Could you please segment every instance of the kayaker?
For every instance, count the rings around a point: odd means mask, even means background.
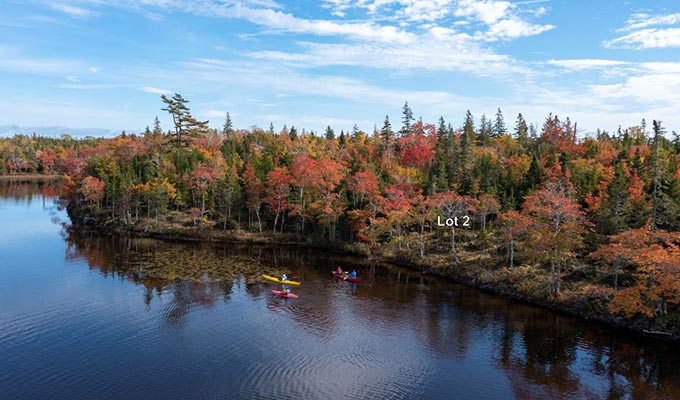
[[[287,281],[288,279],[285,273],[284,273],[281,278],[280,280],[283,281]]]
[[[285,295],[289,295],[290,293],[290,288],[285,288],[283,292],[284,292]]]
[[[356,278],[357,276],[356,270],[353,270],[349,275],[350,278]]]
[[[343,272],[340,266],[338,266],[336,272],[338,274],[342,274]]]

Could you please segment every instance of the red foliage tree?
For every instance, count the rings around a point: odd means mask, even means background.
[[[287,209],[287,199],[290,193],[290,187],[292,179],[289,173],[285,168],[278,167],[268,173],[265,190],[265,200],[269,206],[270,209],[276,214],[274,222],[274,231],[275,233],[280,215]],[[284,222],[282,220],[281,227],[281,231],[283,228]]]
[[[548,181],[543,188],[532,195],[525,197],[523,213],[531,219],[531,231],[529,237],[531,251],[538,260],[550,264],[550,293],[554,296],[559,296],[562,269],[566,262],[574,256],[574,251],[582,246],[582,235],[585,230],[586,221],[578,203],[572,198],[573,188],[569,181]]]
[[[105,182],[95,177],[91,176],[88,176],[81,181],[79,192],[87,202],[91,204],[95,204],[97,209],[99,209],[101,200],[102,200],[105,194]]]
[[[254,169],[251,163],[248,163],[242,175],[242,179],[246,195],[246,204],[251,212],[251,213],[255,213],[258,223],[258,229],[261,234],[262,232],[262,224],[260,212],[263,201],[264,190],[264,186],[260,178],[256,174]]]

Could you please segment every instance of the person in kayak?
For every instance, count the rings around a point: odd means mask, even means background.
[[[343,272],[340,266],[338,266],[336,272],[338,274],[342,274]]]
[[[357,273],[356,270],[353,270],[349,275],[350,278],[355,278],[357,277]]]
[[[284,273],[281,278],[280,280],[283,281],[287,281],[288,279],[285,273]]]
[[[285,295],[289,295],[291,292],[290,293],[290,288],[286,288],[283,290],[283,294]]]

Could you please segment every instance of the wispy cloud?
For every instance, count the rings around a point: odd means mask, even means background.
[[[14,49],[0,46],[0,70],[13,72],[37,74],[42,75],[75,76],[77,73],[86,69],[85,65],[82,61],[69,59],[56,58],[34,57],[22,53]]]
[[[680,13],[667,14],[663,15],[652,15],[641,13],[637,13],[632,15],[626,22],[625,26],[617,31],[623,33],[623,35],[603,42],[603,46],[607,48],[642,49],[680,47],[680,27],[660,27],[662,26],[675,25],[680,24]]]
[[[146,86],[140,88],[141,91],[149,93],[162,95],[163,94],[168,94],[172,92],[171,90],[164,89]]]
[[[590,69],[615,67],[629,65],[629,62],[616,60],[596,59],[565,59],[561,60],[549,60],[547,64],[564,68],[569,70],[580,71]]]
[[[85,18],[94,16],[98,15],[98,12],[70,4],[62,3],[55,3],[50,6],[56,10],[67,14],[72,17],[77,18]]]

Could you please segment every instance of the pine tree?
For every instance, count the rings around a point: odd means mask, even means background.
[[[326,140],[334,140],[335,138],[335,134],[333,129],[329,126],[328,125],[325,132],[325,136]]]
[[[463,126],[463,130],[460,137],[460,144],[458,153],[456,159],[455,173],[456,177],[455,178],[459,183],[463,185],[464,190],[469,189],[471,182],[471,171],[474,152],[475,136],[474,119],[469,109],[466,113],[466,118]]]
[[[386,115],[383,127],[380,132],[381,144],[384,152],[389,153],[393,152],[394,142],[394,134],[392,130],[388,115]]]
[[[477,137],[477,141],[478,145],[482,146],[486,146],[490,143],[491,131],[491,125],[489,120],[487,119],[485,114],[482,114],[480,121],[480,126],[479,131]]]
[[[600,233],[607,235],[616,234],[628,228],[627,222],[629,213],[634,212],[641,212],[642,210],[630,210],[628,187],[628,182],[623,164],[619,162],[615,165],[614,172],[614,177],[607,187],[605,195],[596,215],[597,229]]]
[[[528,126],[523,116],[520,112],[517,117],[515,129],[515,135],[519,144],[524,151],[528,146]]]
[[[154,135],[160,135],[162,134],[162,130],[160,122],[158,116],[156,116],[154,120],[154,125],[153,131],[152,131]]]
[[[297,134],[297,130],[296,130],[295,126],[291,126],[290,133],[289,131],[289,136],[291,140],[296,140],[298,136]]]
[[[354,142],[358,141],[359,137],[359,133],[360,131],[357,125],[355,123],[352,129],[351,140]]]
[[[499,107],[495,116],[495,121],[493,127],[491,131],[491,138],[497,138],[503,135],[507,134],[507,130],[505,124],[503,115]]]
[[[274,126],[272,122],[270,122],[270,125],[268,129],[268,133],[272,135],[276,134],[275,133]]]
[[[652,230],[657,228],[670,229],[676,229],[680,228],[680,179],[672,173],[675,171],[675,163],[671,166],[671,170],[666,162],[668,150],[666,148],[667,140],[665,137],[665,130],[662,126],[661,121],[653,120],[652,154],[650,158],[652,174],[652,209],[651,214]]]
[[[448,130],[444,118],[440,116],[437,131],[437,140],[435,161],[432,166],[431,176],[433,177],[433,185],[435,190],[442,191],[448,189],[448,182],[447,155],[448,147],[449,149]]]
[[[400,133],[403,136],[407,136],[413,132],[412,126],[414,121],[413,112],[406,101],[403,107],[402,126]]]
[[[651,219],[652,225],[651,227],[653,231],[659,224],[659,222],[660,196],[662,188],[660,187],[662,183],[661,178],[661,170],[659,154],[662,138],[665,132],[661,125],[661,121],[653,120],[653,128],[654,134],[652,146],[653,146],[652,163],[652,171],[653,175],[652,188],[652,212]],[[643,123],[645,122],[643,118]]]
[[[345,135],[343,130],[342,129],[339,137],[339,141],[338,142],[340,147],[344,147],[346,143]]]
[[[539,162],[537,155],[535,153],[532,155],[532,159],[527,175],[527,191],[533,190],[534,188],[542,182],[543,178],[543,173],[544,175],[543,169]]]
[[[225,121],[223,126],[222,133],[225,137],[229,138],[234,133],[233,124],[229,112],[226,113]]]
[[[205,134],[208,129],[208,121],[197,121],[192,115],[189,108],[186,104],[190,101],[186,99],[176,92],[171,99],[161,94],[161,99],[167,106],[161,109],[170,113],[173,119],[178,146],[181,145],[182,134]]]

